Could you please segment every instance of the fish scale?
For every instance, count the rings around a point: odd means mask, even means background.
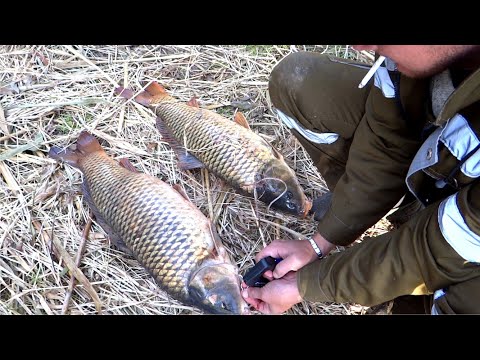
[[[220,177],[225,178],[233,185],[251,193],[255,182],[255,175],[260,171],[263,164],[261,161],[274,157],[268,145],[254,135],[250,130],[234,124],[229,120],[217,114],[209,112],[180,103],[174,100],[170,101],[165,100],[156,105],[156,111],[177,139],[184,139],[181,144],[186,145],[186,149],[199,159],[213,172]],[[219,147],[220,151],[206,151],[212,147]]]
[[[152,181],[143,174],[135,173],[122,168],[111,160],[106,166],[104,157],[99,159],[93,154],[83,162],[84,173],[92,197],[103,217],[124,241],[138,259],[149,271],[156,280],[160,284],[174,296],[183,300],[188,300],[188,285],[189,271],[197,262],[201,262],[208,254],[207,246],[201,242],[207,236],[201,230],[207,228],[207,223],[199,226],[198,219],[192,222],[191,211],[188,206],[183,205],[184,201],[180,194],[174,192],[165,185],[165,190],[156,182],[155,191],[149,191],[145,189],[152,189]],[[143,196],[138,196],[138,189],[143,189]],[[175,215],[170,207],[174,204],[176,209]],[[182,215],[187,212],[187,216]]]

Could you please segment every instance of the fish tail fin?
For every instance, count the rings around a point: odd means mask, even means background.
[[[58,161],[62,161],[76,168],[81,169],[80,160],[89,154],[100,151],[104,151],[101,146],[97,139],[92,135],[86,131],[82,131],[77,141],[77,146],[75,150],[69,149],[64,149],[57,146],[52,146],[49,151],[48,156],[53,159]]]
[[[120,86],[115,89],[114,93],[127,99],[134,98],[134,101],[140,104],[148,107],[159,102],[166,97],[170,97],[166,91],[164,87],[156,82],[153,82],[147,86],[144,91],[135,96],[133,91]]]
[[[124,98],[129,99],[134,98],[134,101],[138,103],[147,107],[151,105],[153,98],[154,97],[147,92],[142,92],[136,96],[134,96],[134,92],[131,90],[120,86],[120,87],[115,88],[114,93]]]
[[[67,149],[63,149],[59,147],[55,146],[52,146],[49,151],[48,156],[49,157],[55,160],[65,162],[72,166],[76,168],[80,168],[80,158],[81,156],[75,150]]]
[[[115,96],[116,95],[118,95],[126,99],[130,99],[132,98],[134,93],[133,92],[131,89],[125,88],[121,86],[120,86],[114,89]]]
[[[151,104],[157,104],[164,100],[168,99],[172,99],[172,98],[167,92],[163,86],[158,83],[154,81],[148,85],[145,89],[145,91],[151,98]]]
[[[99,142],[93,135],[86,131],[82,131],[77,140],[77,149],[83,156],[96,152],[104,152],[104,151]]]
[[[156,97],[159,96],[164,96],[168,95],[168,94],[164,87],[158,83],[154,81],[146,87],[145,90],[147,92],[152,96]]]

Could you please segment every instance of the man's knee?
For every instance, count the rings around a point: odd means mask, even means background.
[[[393,306],[391,310],[392,314],[428,314],[430,313],[432,297],[431,295],[406,295],[396,298],[393,302]]]
[[[328,62],[328,57],[325,55],[308,52],[299,52],[295,53],[291,53],[283,59],[275,66],[270,75],[269,82],[269,91],[272,102],[275,107],[279,107],[279,94],[284,94],[288,92],[294,96],[300,92],[306,80],[312,75],[312,71],[314,68],[314,64],[318,65],[324,62]]]

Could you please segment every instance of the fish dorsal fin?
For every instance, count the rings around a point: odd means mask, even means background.
[[[126,158],[123,158],[119,160],[119,165],[124,168],[135,173],[139,173],[139,172],[130,161]]]
[[[193,107],[199,108],[199,104],[196,97],[194,95],[186,104]]]
[[[157,117],[156,122],[156,126],[162,136],[162,139],[169,144],[172,149],[175,153],[178,159],[177,166],[182,170],[188,170],[198,168],[204,168],[205,166],[202,162],[193,155],[187,152],[182,144],[179,143],[171,132],[170,130],[160,117]]]
[[[245,117],[242,112],[237,112],[234,117],[234,121],[238,124],[244,127],[249,130],[251,130],[251,129]]]
[[[187,201],[192,202],[188,196],[183,188],[178,184],[171,185],[178,193],[184,197]]]

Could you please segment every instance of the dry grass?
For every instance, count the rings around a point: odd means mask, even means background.
[[[60,166],[46,156],[51,145],[66,146],[74,143],[80,131],[87,128],[104,141],[107,152],[115,158],[127,157],[138,169],[172,184],[179,183],[198,207],[214,220],[220,234],[242,273],[253,265],[253,256],[276,237],[289,237],[285,232],[258,220],[263,219],[275,221],[307,235],[314,233],[315,223],[267,210],[263,204],[255,205],[250,198],[244,197],[225,187],[213,175],[200,171],[180,172],[175,165],[175,158],[155,128],[153,112],[114,96],[113,91],[118,82],[138,90],[144,80],[156,80],[167,86],[174,96],[187,102],[194,94],[202,107],[208,107],[231,118],[236,110],[243,111],[254,130],[269,139],[284,155],[289,164],[295,169],[308,196],[312,198],[326,191],[325,183],[304,150],[293,136],[272,113],[266,92],[269,73],[277,62],[291,52],[301,50],[324,52],[350,58],[371,61],[368,55],[358,53],[345,46],[0,46],[0,158],[0,225],[0,314],[95,314],[96,309],[91,290],[97,294],[103,314],[184,314],[199,313],[164,295],[138,263],[112,248],[103,230],[94,221],[78,268],[86,278],[69,293],[71,274],[78,270],[74,260],[81,247],[84,229],[89,220],[89,210],[80,193],[81,173],[68,166]],[[352,304],[304,303],[290,310],[289,314],[364,314],[367,308]],[[388,224],[380,223],[368,231],[370,235],[387,231]],[[71,297],[69,307],[63,310],[66,297]]]

